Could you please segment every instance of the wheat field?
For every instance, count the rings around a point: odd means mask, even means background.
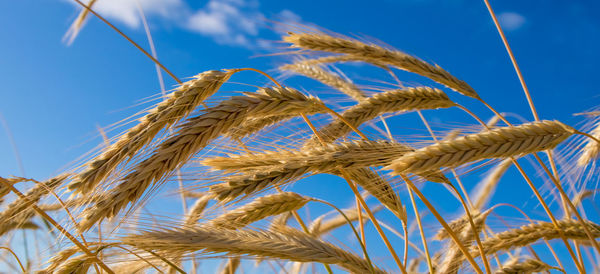
[[[503,112],[503,106],[485,100],[487,96],[439,65],[379,43],[305,26],[291,26],[281,39],[282,50],[267,58],[276,58],[281,65],[265,72],[252,68],[213,68],[181,80],[141,47],[141,51],[179,84],[125,123],[125,131],[109,138],[59,175],[45,180],[0,174],[0,233],[3,262],[9,272],[40,273],[546,273],[600,273],[600,229],[594,185],[586,184],[598,176],[597,159],[600,155],[600,117],[598,112],[581,109],[583,122],[577,125],[541,118],[530,100],[532,121],[520,121]],[[387,78],[370,86],[356,84],[341,70],[354,68],[378,71]],[[269,84],[243,83],[247,89],[232,96],[223,96],[223,90],[241,74],[255,74]],[[97,15],[90,0],[71,26],[65,39],[72,43],[88,19]],[[491,202],[497,193],[524,192],[531,197],[527,205]],[[46,253],[24,259],[18,239],[35,239]],[[286,84],[288,79],[317,82],[331,92],[323,94]],[[435,122],[427,117],[450,110],[462,114],[463,120]],[[401,77],[409,72],[429,80],[431,85],[406,84]],[[398,117],[415,120],[421,128],[410,130],[398,126]],[[309,188],[326,184],[336,191],[314,194]],[[443,192],[448,201],[436,200],[433,191]],[[340,195],[351,196],[352,203],[341,202]],[[523,98],[531,97],[525,88]]]

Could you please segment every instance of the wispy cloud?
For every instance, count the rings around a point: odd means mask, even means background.
[[[239,45],[249,47],[252,38],[258,35],[259,29],[264,22],[264,15],[258,9],[258,3],[229,0],[212,0],[203,8],[193,13],[189,18],[186,25],[187,28],[193,31],[213,38],[217,43],[235,45]]]
[[[97,0],[93,6],[94,10],[98,12],[107,18],[120,22],[131,28],[136,28],[140,26],[141,20],[139,15],[138,4],[141,6],[145,14],[149,17],[157,16],[168,19],[174,19],[184,10],[185,6],[182,0]],[[74,3],[72,0],[68,2]]]
[[[500,23],[503,28],[504,29],[508,31],[512,31],[516,30],[520,28],[524,25],[526,21],[525,17],[520,14],[513,12],[504,12],[500,14],[499,13],[498,19]]]
[[[181,0],[98,0],[94,6],[95,10],[107,18],[124,24],[130,28],[138,28],[141,23],[138,7],[138,2],[142,6],[144,13],[149,19],[156,18],[161,18],[172,22],[176,25],[191,32],[212,38],[216,43],[255,49],[260,48],[269,48],[273,46],[261,37],[260,32],[265,29],[268,25],[277,32],[282,32],[281,26],[277,24],[267,24],[267,16],[261,11],[257,0],[209,0],[204,7],[197,10],[193,10]],[[301,17],[289,10],[283,10],[271,17],[272,20],[286,24],[293,24],[301,22]]]

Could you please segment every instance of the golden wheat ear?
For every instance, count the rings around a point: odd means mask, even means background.
[[[438,169],[444,167],[455,167],[467,163],[479,160],[493,158],[516,157],[530,153],[551,149],[566,139],[574,133],[572,128],[558,121],[541,121],[515,126],[497,128],[484,132],[462,136],[453,140],[443,141],[406,154],[397,159],[384,169],[392,170],[396,175],[408,172],[424,172]]]
[[[149,111],[146,115],[139,119],[139,123],[124,134],[113,144],[107,148],[98,156],[89,162],[85,170],[79,174],[77,178],[69,185],[69,189],[83,193],[89,193],[96,187],[98,183],[104,179],[116,168],[118,164],[129,158],[133,157],[139,150],[152,141],[157,134],[162,130],[170,126],[191,113],[204,101],[218,91],[222,84],[228,80],[234,71],[221,71],[213,70],[201,73],[197,75],[191,80],[184,83],[171,93],[161,102]]]
[[[286,212],[294,211],[301,208],[312,199],[302,196],[296,193],[288,192],[279,193],[260,197],[249,203],[233,210],[226,212],[222,215],[210,221],[207,225],[230,229],[236,229],[241,228],[247,225],[270,216],[277,215]]]
[[[373,44],[368,44],[352,39],[341,38],[332,36],[322,33],[288,33],[288,35],[283,37],[283,41],[291,43],[293,47],[318,51],[322,51],[345,54],[354,57],[360,61],[371,62],[377,65],[385,64],[391,66],[427,77],[445,86],[466,96],[478,99],[479,97],[475,90],[465,82],[458,79],[437,65],[433,65],[400,51],[387,49]]]
[[[158,183],[169,174],[185,163],[195,154],[204,148],[212,141],[221,136],[232,128],[241,125],[247,118],[269,115],[276,115],[298,110],[315,108],[324,105],[319,99],[307,96],[294,89],[274,87],[275,88],[261,88],[257,93],[244,93],[244,96],[235,96],[217,105],[206,110],[203,114],[189,119],[169,138],[162,142],[150,157],[139,163],[133,170],[123,178],[122,182],[109,192],[106,197],[84,212],[85,218],[81,224],[82,230],[87,230],[94,224],[102,219],[115,216],[130,203],[134,203],[139,200],[150,185]]]
[[[290,229],[283,232],[244,230],[235,230],[197,227],[199,228],[180,228],[176,230],[164,230],[148,231],[135,235],[128,236],[121,239],[123,243],[141,249],[167,253],[178,252],[193,252],[197,251],[225,253],[229,255],[245,255],[288,260],[298,262],[317,262],[327,264],[335,264],[348,271],[355,273],[388,273],[378,268],[372,269],[369,262],[357,255],[341,249],[302,232]]]

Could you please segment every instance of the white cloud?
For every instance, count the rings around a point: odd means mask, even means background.
[[[503,28],[504,29],[508,31],[513,31],[518,29],[524,25],[526,21],[525,17],[517,13],[513,12],[502,12],[498,17],[498,19],[500,23]]]
[[[186,27],[195,32],[214,38],[217,43],[235,45],[239,45],[249,47],[251,40],[258,35],[259,29],[262,25],[265,17],[258,9],[257,4],[250,2],[227,0],[211,0],[205,7],[193,13],[188,20]]]
[[[170,19],[175,18],[183,9],[184,5],[182,0],[97,0],[92,8],[97,12],[108,19],[114,20],[122,23],[131,28],[136,28],[140,26],[141,20],[139,13],[138,3],[142,8],[146,17],[157,16]],[[81,7],[73,1],[65,0],[78,7]],[[81,1],[85,3],[87,1]]]
[[[142,6],[144,13],[149,19],[160,18],[173,22],[178,26],[188,30],[212,38],[216,43],[256,49],[272,48],[272,43],[259,37],[260,31],[266,27],[273,29],[276,33],[287,30],[286,26],[294,25],[301,22],[301,17],[289,10],[283,10],[273,16],[275,23],[268,22],[265,15],[260,10],[257,0],[209,0],[204,7],[194,11],[182,0],[97,0],[93,6],[94,10],[110,20],[120,22],[130,28],[138,28],[141,24],[141,19],[139,14],[138,3]],[[72,0],[63,0],[74,4]]]

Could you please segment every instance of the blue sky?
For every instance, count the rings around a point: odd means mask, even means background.
[[[517,78],[487,11],[482,1],[436,1],[430,0],[390,1],[259,1],[237,0],[186,1],[180,0],[140,0],[148,18],[160,60],[181,79],[209,69],[252,67],[268,71],[287,60],[282,57],[267,57],[263,55],[282,51],[284,45],[276,42],[284,26],[276,22],[316,25],[335,32],[384,43],[440,65],[475,88],[483,98],[502,111],[518,113],[527,119],[532,118]],[[4,79],[0,94],[0,111],[12,133],[27,176],[43,179],[61,172],[80,156],[101,143],[96,126],[106,127],[141,110],[136,104],[143,99],[160,93],[153,64],[117,34],[94,17],[90,20],[72,45],[68,46],[60,40],[80,10],[71,0],[0,1],[0,73]],[[585,111],[598,105],[597,65],[600,61],[600,18],[597,14],[600,4],[596,1],[512,1],[492,1],[515,53],[541,117],[545,119],[558,119],[574,126],[581,120],[572,113]],[[99,0],[96,9],[146,48],[147,43],[134,1]],[[21,175],[7,132],[0,129],[0,176]],[[444,116],[432,112],[426,112],[439,125],[445,122],[472,123],[454,112]],[[260,75],[246,73],[234,77],[234,81],[262,85],[268,83]],[[355,72],[348,71],[348,76],[363,84],[371,84],[376,74],[365,76],[358,67]],[[296,77],[289,80],[304,90],[325,88]],[[488,118],[490,114],[473,102],[449,92],[455,98]],[[425,79],[400,72],[401,78],[412,84],[431,84]],[[228,85],[226,91],[248,90],[240,85]],[[173,87],[175,82],[165,76],[167,87]],[[531,197],[528,191],[522,198]]]

